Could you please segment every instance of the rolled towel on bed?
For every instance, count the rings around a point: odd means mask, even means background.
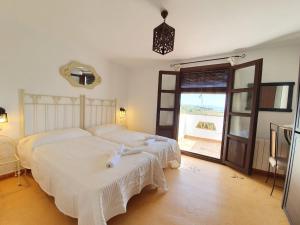
[[[144,149],[142,148],[125,148],[121,154],[122,156],[136,154],[142,153]]]
[[[106,163],[106,167],[108,168],[112,168],[114,167],[119,163],[121,156],[120,154],[114,154],[112,155],[108,158],[108,159]]]
[[[117,165],[115,164],[118,164],[121,158],[121,156],[125,149],[124,144],[120,145],[120,146],[117,152],[111,155],[108,159],[106,163],[106,167],[108,168],[112,168],[113,167]]]

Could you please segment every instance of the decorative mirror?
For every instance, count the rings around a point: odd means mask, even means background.
[[[101,80],[101,78],[97,73],[94,68],[88,65],[83,64],[76,61],[72,61],[67,64],[62,66],[59,71],[60,71],[60,73],[72,86],[77,87],[82,87],[86,88],[91,89],[100,84]]]
[[[262,83],[260,87],[260,95],[259,110],[262,111],[267,111],[288,112],[292,112],[292,102],[294,82],[277,82],[275,83]]]

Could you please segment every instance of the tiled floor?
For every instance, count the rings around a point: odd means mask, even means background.
[[[221,141],[218,141],[200,138],[192,137],[187,137],[187,136],[180,140],[179,139],[179,143],[180,149],[191,152],[207,156],[215,158],[220,159],[221,151]]]

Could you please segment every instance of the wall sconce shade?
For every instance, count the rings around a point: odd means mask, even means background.
[[[126,116],[126,109],[122,107],[120,109],[120,116]]]
[[[5,110],[5,109],[0,107],[0,123],[4,123],[9,121],[8,120],[7,114]]]

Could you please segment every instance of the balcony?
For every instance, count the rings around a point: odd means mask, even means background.
[[[201,115],[190,114],[186,113],[180,113],[178,138],[180,149],[190,152],[215,158],[220,159],[221,155],[221,147],[223,130],[223,126],[224,118],[223,113],[215,114],[217,113],[204,113]]]

